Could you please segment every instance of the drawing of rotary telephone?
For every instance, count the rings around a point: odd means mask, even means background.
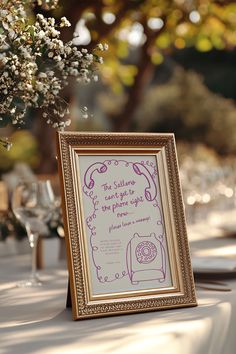
[[[133,165],[133,169],[135,173],[139,175],[143,175],[146,179],[148,184],[148,187],[145,188],[145,196],[148,201],[152,201],[156,198],[157,192],[156,185],[149,171],[145,166],[140,163],[134,163]]]
[[[88,189],[92,189],[93,188],[95,183],[93,178],[92,177],[95,171],[96,171],[99,173],[104,173],[107,171],[107,167],[105,164],[98,162],[93,164],[92,164],[87,170],[84,176],[84,182],[86,186]]]
[[[155,233],[152,233],[148,236],[141,236],[136,232],[129,242],[127,246],[126,253],[126,260],[128,273],[130,280],[133,285],[137,285],[139,282],[145,281],[158,280],[161,284],[161,282],[165,281],[166,275],[166,255],[164,247],[162,243],[162,237],[156,237]]]

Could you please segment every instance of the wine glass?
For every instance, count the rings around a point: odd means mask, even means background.
[[[45,227],[45,223],[49,221],[55,206],[55,199],[52,187],[50,181],[46,180],[47,181],[26,182],[22,182],[14,189],[12,197],[12,210],[18,220],[25,226],[32,254],[31,269],[31,273],[28,279],[17,284],[20,287],[35,287],[43,285],[37,275],[37,246],[40,230]]]

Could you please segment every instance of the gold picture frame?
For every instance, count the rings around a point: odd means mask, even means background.
[[[174,134],[140,133],[97,133],[57,132],[59,173],[61,182],[62,200],[66,242],[73,320],[93,317],[114,315],[191,306],[197,305],[188,243],[176,152]]]

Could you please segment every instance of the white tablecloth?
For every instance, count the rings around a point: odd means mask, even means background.
[[[45,285],[40,289],[22,289],[14,287],[15,282],[28,274],[30,260],[28,255],[0,258],[0,354],[58,354],[62,353],[69,354],[75,353],[84,354],[124,354],[128,353],[143,354],[236,354],[236,280],[225,281],[232,292],[226,292],[199,290],[197,292],[199,306],[194,308],[187,308],[175,310],[162,311],[73,322],[71,318],[71,311],[65,308],[67,285],[67,272],[64,264],[56,268],[50,268],[40,273]]]

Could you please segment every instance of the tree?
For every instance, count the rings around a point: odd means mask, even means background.
[[[119,113],[111,116],[115,131],[130,130],[132,127],[134,114],[146,88],[153,76],[155,66],[159,65],[170,52],[175,49],[180,49],[194,45],[200,51],[210,51],[213,47],[222,50],[230,50],[236,46],[236,4],[232,1],[220,1],[200,0],[196,1],[168,0],[128,0],[124,1],[106,0],[92,0],[82,1],[72,0],[64,3],[64,9],[74,28],[80,18],[78,28],[88,30],[91,39],[87,38],[87,46],[90,50],[99,42],[108,42],[110,49],[106,55],[104,68],[102,68],[103,78],[117,94],[125,89],[126,95],[126,100]],[[81,45],[86,46],[86,40],[83,44],[83,33],[81,33]]]

